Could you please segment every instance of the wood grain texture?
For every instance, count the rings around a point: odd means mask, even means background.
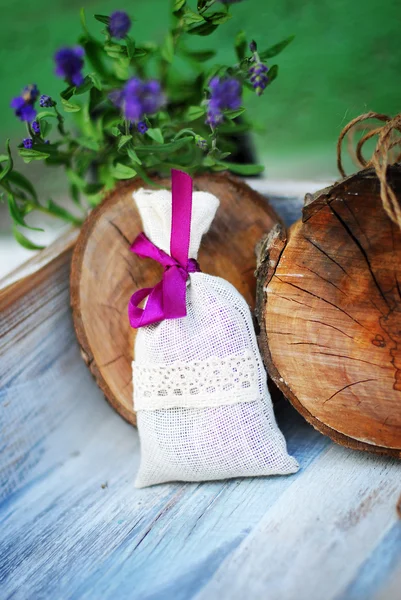
[[[152,287],[161,279],[162,267],[153,261],[141,259],[129,251],[129,247],[142,229],[142,224],[132,196],[134,189],[150,186],[141,180],[137,179],[121,185],[89,216],[82,230],[74,252],[71,276],[71,301],[76,331],[84,359],[109,402],[128,422],[135,424],[135,414],[133,408],[132,370],[133,350],[136,331],[130,328],[127,316],[127,307],[130,296],[141,287]],[[200,266],[204,272],[223,277],[234,284],[253,309],[256,284],[254,274],[256,261],[254,249],[258,239],[278,221],[278,217],[263,197],[249,187],[242,181],[228,174],[206,174],[194,178],[194,189],[208,191],[219,198],[220,206],[208,234],[203,238],[199,255]],[[170,179],[157,180],[162,187],[170,187]]]
[[[380,197],[378,180],[371,170],[366,170],[306,199],[302,218],[290,229],[287,241],[285,231],[278,226],[260,247],[258,299],[258,313],[261,326],[261,342],[266,364],[274,381],[300,412],[319,430],[349,447],[401,457],[401,231],[385,214]],[[392,187],[401,197],[401,167],[393,167],[388,171]]]
[[[401,587],[401,529],[395,506],[400,493],[400,464],[392,459],[351,452],[338,446],[316,431],[285,401],[276,406],[277,419],[287,439],[289,450],[302,465],[296,476],[246,479],[197,484],[166,484],[138,491],[133,485],[139,462],[139,434],[111,409],[83,363],[75,337],[69,306],[69,253],[68,249],[36,271],[37,275],[23,281],[24,294],[16,294],[17,288],[9,286],[2,291],[0,388],[0,587],[2,600],[114,600],[118,599],[143,600],[262,600],[398,600]],[[296,219],[300,213],[300,199],[275,198],[275,209]]]

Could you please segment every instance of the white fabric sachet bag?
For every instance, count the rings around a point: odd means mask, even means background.
[[[134,295],[130,305],[131,326],[138,327],[133,367],[134,406],[136,410],[141,449],[141,463],[135,486],[142,487],[172,481],[204,481],[238,477],[289,474],[298,471],[298,463],[287,452],[285,440],[276,423],[263,365],[258,348],[249,307],[237,290],[224,279],[196,271],[195,262],[203,234],[208,231],[219,205],[217,198],[208,192],[193,193],[191,214],[192,179],[184,173],[172,171],[172,192],[165,190],[155,191],[140,189],[133,194],[148,240],[142,235],[141,243],[152,243],[157,254],[170,255],[170,237],[185,238],[185,212],[189,203],[187,256],[192,266],[187,273],[183,268],[167,267],[165,274],[183,279],[184,285],[164,280],[153,289],[142,290]],[[178,312],[167,307],[177,301],[175,294],[181,298],[183,316],[158,316],[158,310],[165,313]],[[141,256],[154,256],[146,250],[135,248],[136,241],[131,249]],[[138,308],[138,303],[151,292],[144,310]]]

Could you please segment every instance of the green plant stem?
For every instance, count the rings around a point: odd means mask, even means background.
[[[215,4],[216,0],[212,0],[202,8],[199,12],[200,15],[202,15],[210,8]]]
[[[54,107],[55,113],[56,111],[58,125],[57,126],[59,133],[64,136],[67,135],[64,126],[64,118],[59,111],[55,105]]]
[[[71,215],[71,219],[64,217],[57,213],[54,213],[53,211],[38,203],[31,206],[31,210],[35,210],[53,217],[56,218],[64,220],[65,222],[79,226],[83,224],[83,219],[78,218],[73,215]]]

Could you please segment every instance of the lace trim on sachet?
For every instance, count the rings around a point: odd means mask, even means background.
[[[198,408],[219,406],[245,402],[256,401],[260,395],[258,369],[258,363],[253,353],[247,350],[242,355],[232,355],[222,358],[214,357],[204,360],[188,362],[175,362],[169,365],[161,365],[149,366],[133,362],[133,377],[135,410],[151,410],[183,407],[192,408]]]

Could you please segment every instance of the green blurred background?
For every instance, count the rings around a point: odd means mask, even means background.
[[[219,49],[218,61],[233,62],[232,40],[239,29],[244,29],[249,38],[254,38],[262,49],[292,34],[296,35],[294,42],[276,59],[280,68],[279,77],[261,98],[250,97],[247,103],[261,132],[255,138],[260,158],[267,166],[267,175],[273,177],[298,178],[325,178],[335,175],[335,142],[341,127],[354,116],[366,110],[394,113],[400,110],[399,78],[401,71],[401,56],[399,37],[401,10],[399,1],[391,0],[279,0],[245,0],[232,6],[233,18],[210,37],[196,40]],[[19,2],[15,0],[0,0],[1,15],[0,24],[1,53],[0,62],[2,86],[0,120],[2,139],[10,136],[16,140],[24,136],[24,126],[15,119],[9,107],[10,98],[18,94],[23,86],[30,82],[37,82],[42,93],[56,94],[64,85],[53,76],[53,52],[61,45],[74,43],[80,30],[79,9],[84,5],[92,32],[100,31],[102,25],[91,18],[94,13],[108,14],[117,9],[127,10],[135,20],[132,33],[140,42],[149,39],[162,40],[168,21],[169,0],[134,0],[130,2],[93,0],[36,0],[32,2]]]

